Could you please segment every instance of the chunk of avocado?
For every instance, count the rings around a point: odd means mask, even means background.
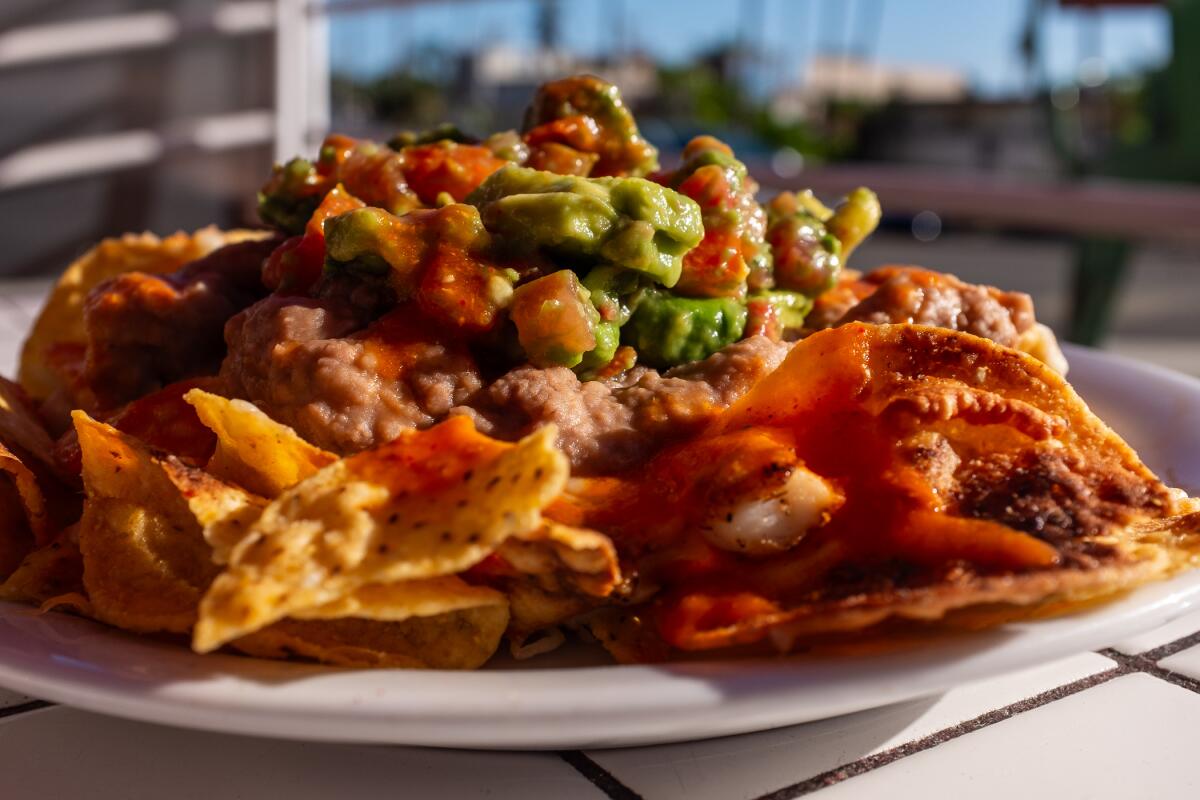
[[[562,175],[508,165],[494,173],[466,199],[479,208],[485,227],[495,235],[496,246],[515,254],[538,253],[570,259],[581,265],[608,264],[646,274],[665,286],[673,286],[680,276],[683,255],[699,243],[704,233],[699,205],[694,201],[670,189],[641,178],[585,178]]]
[[[802,293],[784,290],[762,291],[751,295],[751,299],[760,298],[764,299],[774,307],[781,325],[784,331],[795,330],[802,328],[807,315],[811,310],[814,301]]]
[[[302,233],[307,222],[320,203],[323,195],[317,191],[320,179],[312,162],[302,158],[293,158],[285,164],[275,166],[269,178],[257,195],[259,215],[262,221],[290,235],[298,235]]]
[[[639,361],[657,367],[667,367],[703,359],[742,337],[746,325],[747,311],[744,303],[734,298],[684,298],[656,289],[645,289],[636,300],[635,309],[628,323],[622,330],[622,339],[638,352]]]
[[[607,265],[602,265],[589,271],[582,281],[584,288],[588,290],[592,304],[598,312],[600,321],[595,330],[596,344],[594,349],[585,354],[574,370],[586,380],[612,361],[620,344],[621,327],[627,323],[632,313],[630,299],[639,291],[643,279],[637,273]]]

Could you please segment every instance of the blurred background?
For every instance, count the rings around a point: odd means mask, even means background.
[[[475,134],[516,126],[537,84],[569,73],[591,71],[617,83],[667,165],[691,135],[710,131],[731,144],[767,190],[810,186],[829,200],[862,183],[878,190],[886,213],[883,229],[855,254],[853,267],[912,262],[1034,294],[1040,316],[1063,336],[1200,374],[1200,19],[1200,0],[444,0],[440,2],[360,0],[4,0],[0,7],[0,279],[0,294],[43,282],[100,237],[131,231],[254,224],[254,194],[274,160],[314,151],[328,129],[379,138],[448,120]]]

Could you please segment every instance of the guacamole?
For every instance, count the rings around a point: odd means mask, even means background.
[[[758,201],[758,185],[728,145],[709,135],[688,142],[675,168],[660,170],[658,152],[643,137],[616,87],[590,75],[547,83],[536,92],[521,129],[476,138],[448,124],[423,132],[400,132],[384,144],[337,135],[328,136],[315,160],[298,158],[275,168],[259,196],[263,221],[291,236],[269,262],[269,284],[280,291],[316,297],[348,294],[377,313],[397,308],[432,338],[451,340],[501,369],[527,363],[539,368],[567,367],[583,379],[614,377],[637,363],[663,369],[704,359],[745,337],[762,336],[778,341],[799,336],[814,297],[834,286],[847,256],[879,223],[879,203],[871,191],[859,188],[831,211],[808,192],[779,194],[765,206]]]

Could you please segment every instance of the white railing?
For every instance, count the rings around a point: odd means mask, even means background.
[[[199,15],[151,11],[25,26],[0,33],[0,73],[90,58],[113,58],[206,37],[219,39],[272,34],[275,56],[274,105],[202,117],[165,120],[155,127],[32,143],[0,157],[0,192],[152,164],[179,151],[218,152],[270,143],[277,158],[313,150],[329,124],[328,5],[307,0],[254,0],[217,4],[209,13]]]

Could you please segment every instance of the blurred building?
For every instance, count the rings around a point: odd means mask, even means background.
[[[626,102],[634,106],[658,93],[658,63],[646,54],[635,53],[598,59],[585,59],[567,50],[545,45],[530,49],[501,43],[465,52],[459,55],[453,90],[457,101],[487,108],[500,128],[517,125],[524,110],[539,85],[566,75],[581,73],[595,74],[619,86]]]
[[[895,65],[865,60],[851,55],[817,55],[803,69],[801,82],[783,88],[772,97],[771,110],[782,119],[818,119],[831,102],[848,102],[874,106],[895,102],[920,103],[949,103],[963,100],[968,95],[969,85],[966,75],[951,68],[927,65]]]

